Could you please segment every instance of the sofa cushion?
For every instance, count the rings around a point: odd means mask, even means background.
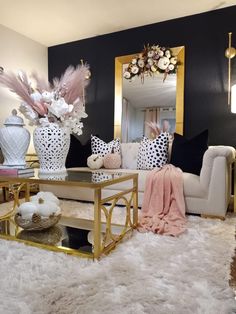
[[[145,137],[144,136],[142,140],[139,147],[137,163],[137,169],[150,170],[156,167],[161,167],[167,163],[168,159],[168,140],[169,134],[165,132],[162,132],[158,137],[153,140],[151,140]]]
[[[137,169],[137,159],[139,147],[139,143],[121,143],[121,149],[122,163],[121,168],[126,169]]]
[[[204,189],[200,182],[200,177],[196,175],[190,173],[184,172],[183,174],[184,192],[185,197],[191,197],[202,198],[207,197],[208,191],[208,189]]]
[[[138,191],[143,192],[144,192],[146,178],[147,174],[151,171],[147,170],[123,169],[104,169],[104,172],[109,173],[109,172],[114,173],[138,173]],[[128,180],[130,181],[126,181],[115,184],[108,186],[106,186],[106,189],[115,190],[122,190],[132,188],[132,180]]]
[[[95,136],[91,135],[91,144],[92,154],[97,154],[103,157],[107,154],[112,152],[112,150],[117,153],[121,153],[121,148],[120,139],[115,139],[111,141],[108,143],[105,142],[99,138]]]
[[[172,145],[172,149],[170,163],[177,167],[181,168],[182,171],[198,175],[200,175],[202,164],[203,156],[208,147],[208,130],[206,130],[191,139],[187,139],[183,136],[179,134],[175,133],[174,136],[174,140]]]

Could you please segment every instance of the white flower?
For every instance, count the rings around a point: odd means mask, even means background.
[[[42,95],[37,91],[31,94],[30,93],[30,97],[35,101],[33,102],[37,102],[41,100],[42,99]]]
[[[50,125],[50,121],[49,123],[48,117],[44,117],[46,118],[41,118],[40,117],[39,122],[42,126],[46,127]]]
[[[51,92],[44,91],[42,94],[42,98],[45,102],[50,103],[54,98],[54,94],[55,93]]]
[[[170,63],[168,66],[168,68],[170,71],[174,70],[174,65]]]
[[[160,51],[159,49],[158,54],[160,57],[164,56],[164,53],[161,49]]]
[[[138,66],[142,68],[143,68],[145,64],[143,59],[139,59],[138,62]]]
[[[149,58],[153,57],[154,56],[154,52],[155,51],[151,50],[147,52],[149,53],[147,54]]]
[[[135,64],[137,63],[137,59],[133,58],[135,59],[132,59],[132,62],[130,63]]]
[[[172,57],[170,60],[171,63],[175,65],[177,62],[177,58],[176,57]]]
[[[64,98],[60,98],[57,100],[53,99],[51,103],[48,107],[48,110],[58,118],[59,118],[66,114],[71,112],[73,109],[74,108],[73,105],[69,105],[65,102]]]
[[[20,108],[19,106],[19,110],[25,117],[25,118],[29,120],[29,125],[34,126],[32,125],[37,125],[38,121],[38,113],[35,111],[34,111],[32,107],[26,103],[21,103]]]
[[[152,72],[156,72],[157,70],[156,66],[154,64],[152,67],[151,65],[151,70]]]
[[[149,58],[148,57],[147,63],[148,61],[148,64],[152,66],[153,64],[153,59]]]
[[[171,56],[170,50],[166,50],[165,52],[165,56],[168,58],[172,57]]]
[[[165,57],[161,57],[158,62],[158,68],[160,68],[162,70],[166,70],[169,64],[170,63],[169,58]]]
[[[124,78],[129,79],[131,76],[130,72],[126,71],[124,73]]]
[[[137,74],[139,72],[139,68],[135,65],[131,68],[131,72],[134,74]]]

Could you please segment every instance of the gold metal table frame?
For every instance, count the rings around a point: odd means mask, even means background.
[[[10,190],[14,196],[14,203],[13,208],[9,211],[7,215],[0,217],[0,223],[5,224],[0,233],[0,238],[22,242],[34,246],[55,251],[64,252],[68,254],[77,255],[97,259],[101,257],[101,255],[108,254],[126,234],[136,228],[138,223],[138,173],[113,173],[107,172],[109,178],[99,182],[93,182],[91,179],[95,172],[97,178],[101,172],[104,176],[105,171],[89,172],[68,170],[64,179],[51,178],[52,176],[42,178],[36,168],[34,177],[0,177],[0,181],[8,181]],[[14,223],[14,216],[19,205],[19,196],[23,189],[26,202],[30,197],[30,184],[42,184],[65,185],[66,187],[73,186],[92,189],[94,196],[94,218],[91,223],[94,235],[93,252],[82,252],[78,250],[58,245],[49,245],[19,238],[19,234],[23,230]],[[131,180],[132,184],[131,188],[121,191],[108,197],[102,198],[102,191],[104,187],[123,182],[128,181]],[[124,225],[121,225],[112,223],[112,217],[114,209],[118,201],[124,205],[125,219]],[[104,213],[106,221],[102,223],[101,218],[102,211]],[[15,227],[14,234],[9,230],[13,223]],[[113,231],[114,226],[119,232],[114,234]],[[101,237],[102,228],[105,232],[103,237]],[[90,179],[85,179],[87,175]],[[62,224],[63,226],[63,217]]]

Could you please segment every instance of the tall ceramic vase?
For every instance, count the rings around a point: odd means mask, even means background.
[[[5,126],[0,129],[0,144],[1,148],[4,158],[3,166],[6,167],[21,168],[25,168],[26,166],[25,156],[29,146],[30,140],[30,134],[28,130],[24,128],[24,122],[22,118],[17,115],[17,111],[14,109],[11,116],[7,118],[4,124]]]
[[[34,147],[39,159],[40,170],[40,174],[44,174],[61,173],[66,171],[65,164],[67,155],[69,150],[70,142],[70,134],[68,129],[63,127],[59,127],[56,123],[52,123],[48,126],[40,126],[35,129],[33,135]]]

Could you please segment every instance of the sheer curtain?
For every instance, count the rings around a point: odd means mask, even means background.
[[[128,142],[129,130],[129,101],[125,98],[123,98],[122,101],[122,120],[121,124],[122,134],[122,142]]]
[[[157,124],[159,127],[160,125],[160,108],[156,107],[157,108],[150,108],[145,110],[144,121],[144,135],[149,138],[155,138],[156,136],[152,131],[150,127],[146,124],[151,122]]]

